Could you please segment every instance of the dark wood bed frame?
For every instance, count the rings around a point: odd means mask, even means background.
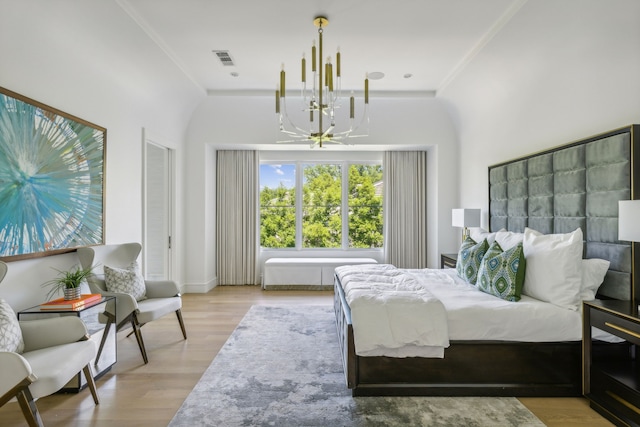
[[[334,307],[346,381],[354,396],[400,395],[461,396],[582,396],[582,341],[570,342],[538,343],[493,341],[452,341],[446,350],[444,358],[418,358],[364,357],[356,355],[350,310],[341,285],[336,277],[334,300]],[[634,149],[639,135],[637,125],[621,129],[556,148],[536,155],[542,155],[625,132],[630,133],[630,198],[635,199],[633,181],[638,178],[634,172],[632,157],[638,155],[640,150]],[[637,257],[630,255],[627,259],[628,266],[612,265],[605,282],[627,281],[622,299],[636,300],[633,266],[638,262]],[[611,354],[614,358],[629,352],[628,344],[594,343],[594,352]],[[634,254],[628,244],[628,254]],[[513,231],[524,231],[519,229],[506,228]]]

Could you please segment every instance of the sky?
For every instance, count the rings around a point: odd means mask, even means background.
[[[295,164],[286,164],[282,165],[276,164],[260,164],[260,189],[267,187],[272,188],[276,188],[281,184],[287,188],[293,188],[295,185]]]

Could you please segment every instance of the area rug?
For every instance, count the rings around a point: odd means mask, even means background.
[[[353,397],[346,387],[332,306],[296,306],[253,306],[230,337],[187,398],[169,425],[176,426],[296,426],[386,426],[545,426],[515,398],[471,397]]]

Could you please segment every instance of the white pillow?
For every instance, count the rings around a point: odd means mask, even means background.
[[[582,276],[581,299],[584,300],[591,300],[595,299],[597,291],[602,283],[610,265],[609,261],[603,259],[591,258],[591,259],[582,259]]]
[[[9,304],[4,299],[0,299],[0,351],[5,351],[9,352],[22,353],[24,349],[24,343],[21,330],[15,313]]]
[[[482,242],[485,238],[490,246],[496,239],[497,232],[489,232],[479,227],[474,227],[469,229],[470,236],[473,240],[477,242]],[[498,231],[506,231],[504,228]]]
[[[126,293],[132,295],[138,302],[146,298],[146,289],[144,279],[141,273],[137,262],[134,261],[130,266],[124,269],[106,266],[104,266],[105,282],[106,287],[109,292]]]
[[[499,230],[496,234],[495,240],[498,242],[503,251],[506,251],[514,247],[518,244],[523,242],[524,234],[522,233],[513,232],[504,230]]]
[[[525,281],[522,293],[543,301],[567,308],[577,310],[581,304],[582,276],[583,233],[579,227],[573,233],[544,235],[534,230],[526,228],[524,233],[523,248],[526,261]]]

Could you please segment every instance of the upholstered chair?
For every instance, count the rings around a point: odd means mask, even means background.
[[[106,296],[115,296],[116,300],[107,304],[106,310],[100,317],[100,321],[106,324],[102,342],[99,347],[97,361],[100,356],[105,340],[112,325],[119,331],[129,326],[136,337],[145,365],[148,361],[141,330],[143,325],[175,311],[184,339],[188,337],[187,336],[181,312],[182,301],[178,286],[173,280],[145,280],[140,273],[137,261],[142,248],[140,243],[129,243],[79,248],[77,252],[83,268],[93,267],[93,275],[87,280],[92,293],[100,293]]]
[[[29,426],[43,426],[42,420],[35,403],[35,399],[55,393],[82,371],[85,376],[95,404],[99,403],[98,396],[91,366],[91,362],[97,354],[97,345],[89,339],[86,327],[80,317],[70,316],[24,321],[18,321],[15,313],[5,301],[0,298],[0,407],[15,397],[18,402]],[[0,261],[0,283],[7,272],[7,264]]]

